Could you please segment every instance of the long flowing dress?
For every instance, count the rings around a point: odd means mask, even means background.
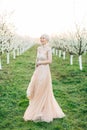
[[[36,68],[34,72],[28,87],[27,90],[27,97],[29,96],[30,98],[29,105],[26,110],[23,117],[25,121],[31,120],[36,122],[37,121],[42,121],[49,122],[53,121],[54,118],[63,118],[65,115],[56,100],[53,93],[52,86],[51,74],[49,64],[42,64],[44,65],[40,65],[37,67]],[[52,53],[51,48],[48,44],[46,45],[40,45],[42,46],[38,47],[37,52],[37,61],[51,60],[52,58]]]

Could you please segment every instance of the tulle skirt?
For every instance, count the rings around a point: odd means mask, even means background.
[[[57,102],[53,94],[52,86],[51,75],[49,65],[40,65],[40,66],[36,68],[34,72],[28,87],[27,90],[27,96],[31,97],[30,98],[29,105],[26,110],[23,117],[25,121],[31,120],[34,121],[42,121],[49,122],[53,121],[54,118],[63,118],[65,115],[62,110],[58,103]]]

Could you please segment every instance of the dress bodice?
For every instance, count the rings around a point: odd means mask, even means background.
[[[46,45],[40,45],[42,46],[38,47],[37,54],[37,60],[43,61],[44,60],[48,60],[50,54],[50,58],[51,56],[51,46],[50,48],[48,44]]]

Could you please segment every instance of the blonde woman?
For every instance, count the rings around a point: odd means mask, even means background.
[[[40,40],[41,44],[37,49],[36,67],[36,68],[34,72],[28,87],[27,90],[27,96],[29,100],[29,105],[26,110],[23,117],[25,121],[31,120],[34,121],[42,121],[49,122],[53,121],[54,118],[63,118],[65,115],[60,107],[57,102],[54,96],[52,88],[52,83],[50,69],[49,64],[53,63],[52,62],[52,57],[51,46],[50,48],[48,41],[49,43],[49,36],[45,34],[43,34],[42,36],[41,34]]]

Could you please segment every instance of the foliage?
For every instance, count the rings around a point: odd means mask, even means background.
[[[76,28],[76,32],[75,32],[64,34],[58,35],[60,36],[55,35],[55,36],[51,38],[51,45],[52,47],[57,49],[60,50],[66,51],[70,53],[70,54],[74,54],[81,55],[85,52],[87,51],[87,30],[83,28],[84,29]]]

